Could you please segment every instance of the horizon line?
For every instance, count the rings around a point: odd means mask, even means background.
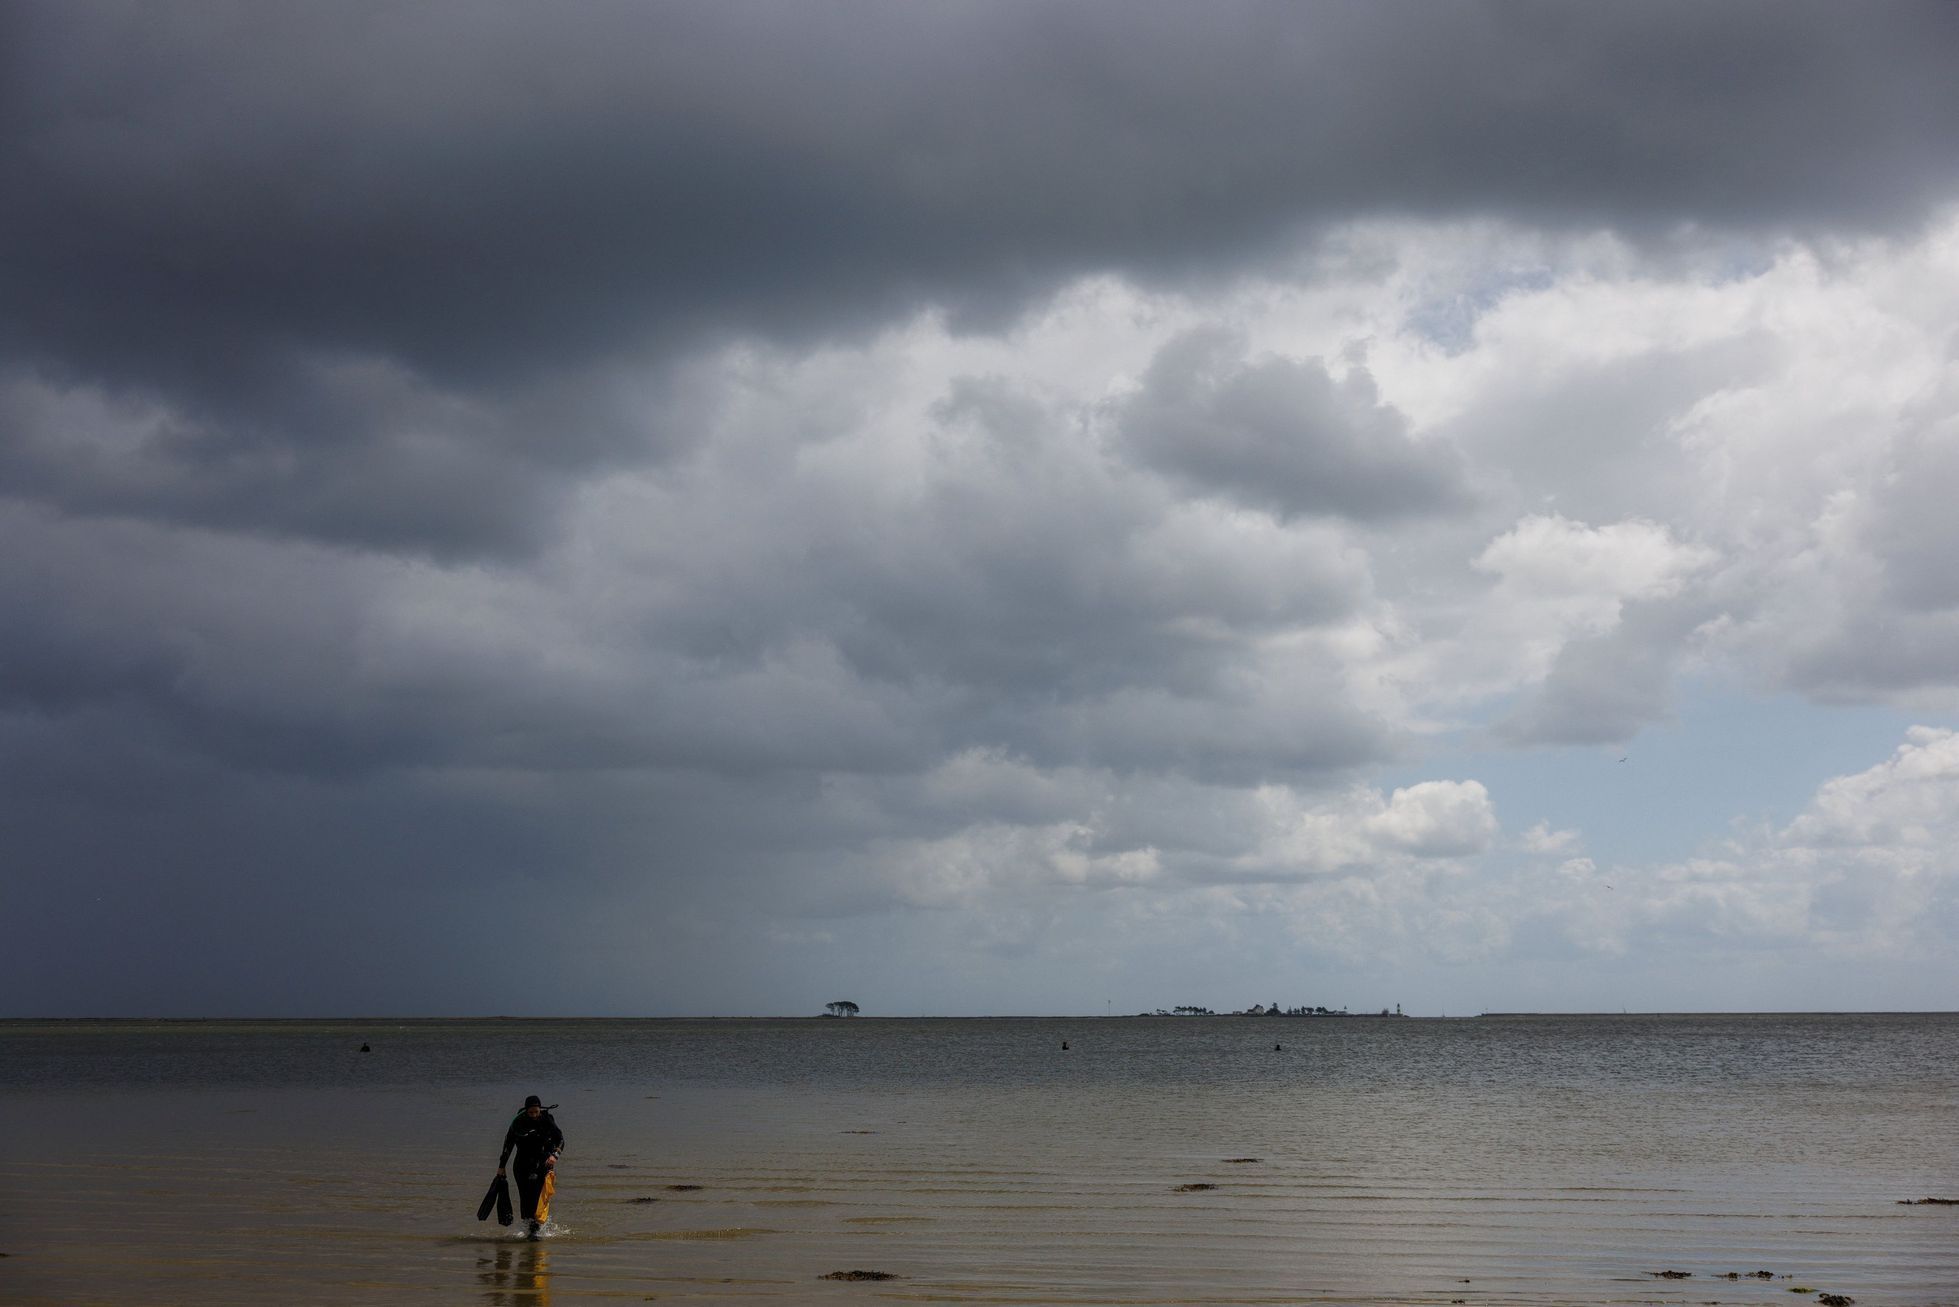
[[[1193,1015],[1168,1012],[1106,1013],[857,1014],[840,1017],[825,1013],[613,1015],[581,1014],[362,1014],[301,1016],[266,1014],[177,1016],[151,1015],[0,1015],[0,1024],[115,1023],[252,1023],[512,1022],[791,1021],[1121,1020],[1158,1019],[1184,1022],[1211,1019],[1272,1019],[1275,1015],[1220,1011]],[[1959,1009],[1896,1008],[1892,1009],[1662,1009],[1616,1012],[1593,1010],[1493,1010],[1457,1015],[1380,1012],[1369,1010],[1295,1016],[1276,1014],[1278,1020],[1397,1019],[1433,1021],[1541,1017],[1693,1017],[1959,1015]]]

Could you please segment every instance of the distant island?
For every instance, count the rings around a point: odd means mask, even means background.
[[[1323,1006],[1300,1006],[1288,1008],[1276,1002],[1268,1006],[1256,1004],[1249,1008],[1221,1014],[1203,1006],[1187,1005],[1136,1014],[1140,1016],[1217,1016],[1311,1018],[1406,1018],[1398,1003],[1392,1010],[1385,1007],[1378,1011],[1351,1012],[1345,1008],[1333,1009]]]
[[[1222,1012],[1200,1005],[1191,1004],[1134,1013],[1134,1017],[1256,1017],[1358,1019],[1399,1019],[1407,1017],[1400,1005],[1375,1011],[1353,1012],[1344,1007],[1336,1009],[1325,1006],[1301,1005],[1290,1007],[1276,1002],[1270,1005],[1256,1004],[1244,1009]],[[824,1018],[847,1018],[859,1016],[861,1010],[860,1005],[850,999],[828,1002],[820,1016]]]

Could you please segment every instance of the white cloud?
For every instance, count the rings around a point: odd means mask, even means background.
[[[1823,862],[1838,856],[1882,859],[1898,876],[1949,875],[1959,870],[1959,732],[1918,725],[1889,760],[1865,771],[1833,779],[1820,788],[1803,813],[1785,831],[1781,840],[1788,850]]]
[[[1487,851],[1498,834],[1498,822],[1485,787],[1476,781],[1430,781],[1395,790],[1385,808],[1365,822],[1367,831],[1380,845],[1424,857],[1459,857]]]
[[[1520,846],[1532,854],[1553,855],[1565,853],[1577,847],[1582,842],[1579,832],[1572,830],[1552,830],[1548,821],[1540,820],[1523,833],[1519,840]]]
[[[1498,577],[1494,590],[1482,597],[1455,643],[1498,665],[1482,692],[1527,686],[1545,679],[1575,641],[1608,636],[1618,627],[1629,603],[1673,597],[1696,572],[1715,561],[1711,551],[1676,541],[1666,526],[1636,518],[1595,528],[1554,515],[1527,517],[1488,545],[1473,561],[1474,568]]]
[[[1676,543],[1665,526],[1635,519],[1594,527],[1552,515],[1527,517],[1490,544],[1472,563],[1477,569],[1499,576],[1501,589],[1521,601],[1571,606],[1562,616],[1575,630],[1608,625],[1626,600],[1676,594],[1685,575],[1712,560],[1709,551]]]
[[[1564,863],[1558,870],[1571,881],[1547,901],[1568,924],[1573,943],[1618,952],[1634,946],[1655,956],[1690,958],[1710,947],[1775,955],[1856,958],[1877,966],[1943,959],[1959,919],[1959,733],[1915,726],[1891,758],[1866,770],[1834,778],[1819,786],[1799,815],[1784,826],[1724,841],[1696,857],[1650,866],[1623,865],[1600,870],[1587,858]],[[1612,926],[1601,933],[1590,919],[1597,904],[1595,893],[1609,881],[1613,887]]]

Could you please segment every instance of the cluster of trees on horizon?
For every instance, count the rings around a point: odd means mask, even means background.
[[[1269,1006],[1260,1005],[1228,1014],[1236,1016],[1343,1017],[1356,1015],[1343,1008],[1335,1010],[1324,1006],[1299,1006],[1286,1009],[1276,1001]],[[1180,1005],[1171,1009],[1158,1008],[1152,1013],[1138,1014],[1145,1016],[1213,1016],[1221,1015],[1212,1009],[1199,1005]],[[854,1017],[860,1013],[859,1004],[849,1000],[838,1000],[827,1003],[823,1015],[827,1017]],[[1378,1015],[1383,1017],[1404,1015],[1398,1004],[1391,1010],[1383,1006]]]
[[[1271,1006],[1259,1005],[1229,1014],[1237,1016],[1327,1017],[1344,1017],[1356,1015],[1343,1008],[1337,1010],[1322,1006],[1301,1006],[1286,1008],[1276,1001]],[[1160,1008],[1147,1015],[1164,1016],[1214,1016],[1219,1014],[1211,1009],[1196,1005],[1181,1005],[1168,1010]],[[1377,1015],[1384,1017],[1404,1015],[1398,1003],[1392,1010],[1384,1006]]]

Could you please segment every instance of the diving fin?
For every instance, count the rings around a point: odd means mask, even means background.
[[[500,1225],[509,1226],[513,1221],[513,1206],[506,1177],[500,1174],[493,1179],[478,1208],[477,1217],[479,1221],[486,1220],[494,1206]]]
[[[476,1216],[479,1221],[486,1220],[495,1205],[497,1190],[503,1177],[495,1177],[492,1181],[485,1193],[477,1211]]]

